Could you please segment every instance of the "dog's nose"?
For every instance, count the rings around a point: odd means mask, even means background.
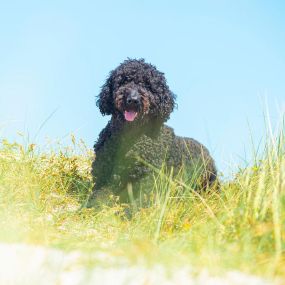
[[[128,96],[127,99],[127,104],[129,105],[133,104],[134,105],[138,105],[139,103],[140,96],[138,92],[136,90],[132,90]]]

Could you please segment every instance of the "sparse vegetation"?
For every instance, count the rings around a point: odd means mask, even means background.
[[[220,272],[224,270],[238,269],[249,273],[272,277],[276,275],[285,277],[285,137],[284,126],[276,138],[270,135],[263,152],[250,167],[240,170],[230,182],[221,182],[221,192],[195,193],[183,181],[181,176],[175,177],[164,175],[163,168],[157,175],[153,191],[152,206],[136,211],[131,219],[126,218],[124,209],[130,206],[118,204],[116,197],[110,195],[107,203],[99,209],[80,209],[92,189],[90,166],[93,154],[81,142],[77,143],[73,136],[70,148],[63,147],[56,151],[42,152],[33,144],[23,145],[2,140],[0,151],[0,242],[20,242],[43,245],[62,249],[67,251],[76,249],[87,253],[104,252],[113,257],[112,262],[142,263],[149,265],[160,263],[170,267],[190,264],[197,269],[206,267],[211,271]],[[89,259],[81,262],[92,263],[97,261],[90,255]],[[111,262],[106,259],[106,266]]]

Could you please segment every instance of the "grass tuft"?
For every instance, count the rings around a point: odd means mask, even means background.
[[[0,148],[0,241],[5,242],[22,242],[58,248],[65,250],[79,250],[91,255],[87,263],[97,263],[94,253],[103,252],[113,257],[112,262],[122,262],[152,264],[161,263],[170,267],[175,266],[189,265],[197,269],[206,267],[212,271],[221,271],[235,269],[250,273],[268,276],[285,275],[285,137],[284,126],[277,136],[269,135],[264,151],[259,158],[255,157],[253,165],[240,170],[231,181],[221,183],[221,191],[208,191],[201,193],[194,192],[190,184],[184,180],[183,170],[176,176],[166,174],[163,168],[155,174],[155,182],[153,186],[150,206],[139,210],[130,209],[131,205],[120,205],[117,198],[111,195],[107,197],[108,201],[98,209],[80,209],[92,189],[92,180],[90,174],[90,167],[93,153],[87,149],[82,142],[77,142],[73,135],[71,142],[71,147],[43,152],[34,144],[23,145],[2,140]],[[134,211],[132,219],[128,219],[124,213],[128,210]]]

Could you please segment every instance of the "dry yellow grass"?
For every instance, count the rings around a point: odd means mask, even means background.
[[[200,195],[194,192],[179,177],[165,176],[162,169],[157,173],[153,191],[153,202],[151,206],[135,212],[132,219],[127,219],[124,215],[124,208],[128,206],[118,204],[116,197],[108,196],[108,202],[99,209],[79,209],[92,189],[90,170],[92,152],[85,148],[82,142],[77,143],[73,136],[71,147],[43,153],[33,143],[25,146],[3,140],[0,147],[0,241],[9,243],[18,242],[43,245],[63,249],[67,251],[74,249],[90,253],[102,251],[114,256],[117,261],[126,260],[131,264],[144,263],[148,265],[160,263],[170,267],[190,264],[197,269],[208,268],[212,271],[221,271],[235,269],[266,276],[271,278],[277,275],[285,277],[285,137],[282,130],[276,138],[270,137],[264,151],[250,168],[240,169],[232,181],[222,183],[220,193],[214,192],[204,193]],[[86,265],[97,261],[91,256]]]

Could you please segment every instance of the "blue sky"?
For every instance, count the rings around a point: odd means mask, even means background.
[[[126,58],[144,58],[165,73],[169,86],[177,96],[178,109],[173,113],[168,123],[178,135],[193,137],[208,147],[216,160],[219,169],[227,173],[230,164],[239,163],[246,158],[245,152],[250,153],[250,135],[257,145],[264,133],[264,104],[267,100],[272,122],[277,122],[285,108],[285,5],[283,1],[186,1],[148,0],[142,1],[128,0],[108,1],[1,1],[0,9],[0,138],[17,139],[16,131],[28,132],[31,141],[44,145],[46,137],[66,141],[70,132],[84,139],[90,148],[109,118],[101,116],[95,105],[95,98],[110,71]],[[38,134],[39,127],[55,110],[55,112]]]

